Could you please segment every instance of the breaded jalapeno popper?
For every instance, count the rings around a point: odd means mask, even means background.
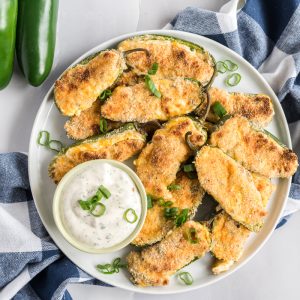
[[[211,244],[209,231],[206,227],[197,222],[189,221],[170,232],[162,241],[139,252],[131,251],[127,257],[128,269],[131,275],[131,279],[133,283],[142,287],[149,286],[162,286],[168,284],[170,276],[194,260],[200,258],[208,252]]]
[[[144,82],[131,86],[120,86],[116,88],[101,108],[101,114],[107,119],[115,121],[127,122],[136,121],[142,123],[154,120],[159,120],[164,121],[174,117],[190,113],[198,107],[205,99],[205,94],[202,88],[197,82],[182,78],[171,79],[169,78],[159,78],[156,76],[152,76],[152,81],[161,94],[160,98],[156,97],[149,89]]]
[[[267,125],[272,119],[274,112],[273,105],[271,99],[268,95],[262,94],[252,94],[233,92],[229,93],[225,90],[213,87],[208,90],[210,101],[211,106],[209,114],[206,119],[211,122],[216,122],[220,119],[214,112],[213,108],[215,103],[218,102],[225,108],[226,112],[230,115],[240,115],[245,117],[249,120],[263,127]]]
[[[120,161],[123,161],[138,153],[146,144],[146,135],[137,131],[133,124],[129,123],[120,128],[103,135],[100,135],[74,144],[63,150],[57,155],[53,159],[49,166],[49,176],[53,179],[55,183],[58,183],[67,172],[77,165],[86,161],[96,159],[112,159]]]
[[[140,51],[129,54],[126,57],[127,64],[138,74],[147,74],[148,71],[154,63],[158,63],[159,67],[157,74],[159,77],[168,78],[182,77],[185,78],[192,78],[200,82],[202,86],[209,86],[216,74],[216,68],[214,59],[208,52],[198,45],[182,40],[173,37],[157,35],[141,35],[122,41],[118,46],[118,50],[122,51],[126,51],[137,48],[147,49],[148,53]]]
[[[212,273],[217,274],[227,271],[234,263],[239,260],[243,252],[245,244],[251,232],[244,226],[235,221],[223,210],[221,213],[215,216],[211,234],[212,239],[211,250],[216,259],[212,267]],[[275,187],[268,178],[252,173],[252,178],[257,189],[261,194],[263,206],[266,207],[268,201]]]
[[[252,124],[245,118],[240,116],[239,116],[228,119],[221,127],[211,134],[210,140],[210,144],[219,148],[241,164],[247,169],[270,178],[277,177],[287,177],[291,176],[296,172],[298,165],[298,160],[296,154],[285,146],[279,143],[273,136]]]
[[[56,82],[54,88],[54,99],[58,108],[63,115],[69,116],[78,115],[83,111],[91,107],[101,93],[105,90],[112,86],[126,67],[126,66],[123,54],[114,49],[103,51],[97,54],[92,55],[76,65],[66,70],[60,78]]]
[[[166,123],[162,129],[157,130],[153,136],[152,141],[143,149],[135,163],[137,173],[143,184],[146,190],[146,192],[156,198],[162,197],[166,200],[171,200],[172,195],[168,187],[176,178],[176,174],[179,170],[180,164],[187,160],[192,153],[185,140],[186,133],[191,131],[190,141],[196,146],[200,146],[205,143],[207,136],[206,132],[199,123],[188,117],[179,117],[172,119]]]
[[[242,224],[250,230],[253,231],[259,231],[263,223],[263,218],[266,214],[262,201],[262,197],[260,193],[257,189],[253,180],[251,173],[221,150],[217,148],[205,146],[198,152],[195,162],[195,165],[200,183],[206,192],[214,197],[214,198],[229,215],[236,221]]]
[[[172,200],[167,202],[162,199],[153,199],[153,207],[148,209],[146,219],[142,229],[132,243],[137,246],[143,246],[155,243],[161,240],[174,226],[174,221],[169,219],[165,216],[166,210],[173,207],[179,210],[185,209],[189,209],[189,218],[193,217],[204,195],[204,191],[200,185],[198,179],[191,179],[183,172],[179,172],[174,183],[175,185],[180,187],[180,189],[171,191],[172,196]]]

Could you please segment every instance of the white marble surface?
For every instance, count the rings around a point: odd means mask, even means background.
[[[34,88],[26,84],[16,67],[13,78],[8,88],[0,92],[0,133],[1,139],[0,152],[15,151],[27,152],[30,134],[35,115],[46,92],[53,83],[55,79],[70,63],[85,51],[110,38],[124,33],[147,29],[156,29],[161,28],[173,18],[177,12],[189,5],[193,5],[212,10],[218,10],[227,0],[112,0],[108,1],[100,0],[62,0],[60,6],[57,49],[55,63],[51,75],[41,87]],[[300,213],[296,213],[285,227],[276,231],[260,253],[244,267],[226,279],[216,284],[187,294],[174,296],[156,296],[155,299],[170,299],[177,300],[187,296],[191,299],[254,300],[300,299],[300,286],[298,282],[300,277]],[[103,299],[118,299],[122,297],[129,299],[147,300],[154,297],[140,294],[134,294],[117,289],[101,288],[94,286],[74,285],[69,286],[69,290],[74,299]]]

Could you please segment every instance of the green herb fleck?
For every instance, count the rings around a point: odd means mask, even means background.
[[[108,89],[106,90],[104,90],[100,95],[98,98],[102,101],[104,101],[109,97],[112,95],[112,91]]]
[[[227,114],[227,112],[225,108],[223,106],[219,101],[216,101],[212,106],[213,112],[220,118],[221,118]]]
[[[181,188],[181,186],[176,184],[172,184],[167,187],[169,191],[171,191],[180,190]]]
[[[149,75],[145,75],[145,81],[146,85],[148,88],[156,97],[161,98],[161,94],[157,89],[154,83]]]
[[[101,134],[102,133],[106,133],[107,131],[107,123],[106,119],[102,118],[100,118],[99,126]]]
[[[155,62],[155,64],[154,62],[151,68],[148,72],[149,75],[155,75],[157,73],[158,67],[158,63]]]

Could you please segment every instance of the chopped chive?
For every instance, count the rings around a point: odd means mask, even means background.
[[[225,81],[226,85],[231,87],[234,86],[238,85],[241,79],[241,75],[238,73],[233,73],[229,75],[228,75]]]
[[[167,187],[169,191],[171,191],[180,190],[181,188],[181,186],[176,184],[172,184]]]
[[[182,209],[180,213],[176,218],[175,223],[176,227],[179,227],[187,221],[189,213],[189,209],[185,208],[187,209]]]
[[[106,119],[102,118],[100,118],[99,124],[100,132],[102,133],[106,133],[107,131],[107,123]]]
[[[155,64],[154,62],[151,68],[148,72],[149,75],[155,75],[158,69],[158,63],[155,62]]]
[[[195,166],[192,164],[186,164],[188,165],[184,165],[183,170],[184,168],[184,172],[188,173],[189,172],[195,171]]]
[[[95,204],[94,204],[91,209],[90,212],[93,216],[98,217],[102,216],[105,213],[106,209],[105,205],[99,202]]]
[[[222,74],[226,72],[227,71],[226,64],[222,61],[218,61],[216,65],[217,71],[218,72]]]
[[[156,97],[161,98],[161,94],[157,89],[154,83],[149,75],[145,75],[145,81],[146,85],[148,88]]]
[[[193,283],[193,279],[192,275],[188,272],[182,272],[178,274],[179,279],[185,283],[187,285],[192,285]]]
[[[213,112],[220,118],[221,118],[227,114],[227,112],[223,105],[218,101],[216,101],[212,106]]]
[[[127,222],[132,224],[136,222],[138,218],[138,217],[134,209],[130,208],[128,209],[124,212],[123,217]],[[130,216],[131,219],[127,218],[129,217],[128,214],[131,214],[131,218]],[[133,219],[132,217],[133,215]]]
[[[98,98],[103,101],[105,100],[112,95],[112,91],[108,89],[106,90],[104,90],[100,95]]]
[[[102,193],[105,198],[108,199],[111,195],[110,191],[105,187],[102,185],[99,187],[99,189]]]
[[[147,194],[147,208],[149,209],[153,207],[152,199],[151,195]]]
[[[230,60],[226,60],[223,62],[227,70],[231,72],[236,71],[238,69],[238,65],[232,61]]]

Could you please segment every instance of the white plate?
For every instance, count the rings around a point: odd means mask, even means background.
[[[115,286],[137,292],[153,294],[160,294],[177,293],[199,288],[215,282],[231,274],[247,262],[258,252],[270,236],[276,225],[286,202],[291,181],[290,179],[281,179],[276,181],[277,187],[269,203],[268,212],[263,229],[257,234],[252,234],[241,259],[230,271],[217,276],[212,275],[210,268],[212,260],[210,254],[184,268],[192,274],[194,281],[193,286],[187,286],[182,283],[174,276],[167,287],[138,288],[129,281],[129,275],[126,270],[121,270],[119,274],[111,275],[103,275],[95,270],[95,264],[111,262],[116,257],[125,257],[128,252],[129,248],[110,254],[89,254],[79,251],[68,243],[62,236],[55,225],[52,214],[52,200],[56,185],[48,178],[47,167],[53,156],[52,152],[37,145],[36,140],[40,130],[48,130],[53,138],[66,143],[70,143],[65,134],[63,126],[67,118],[61,116],[53,102],[53,86],[44,98],[34,123],[31,136],[29,154],[29,172],[31,188],[37,209],[44,225],[52,238],[65,255],[86,272],[98,279]],[[76,60],[75,64],[88,55],[103,49],[115,47],[121,41],[135,35],[151,33],[168,35],[187,40],[205,47],[215,57],[216,61],[230,59],[239,65],[238,72],[243,76],[239,86],[232,88],[227,88],[224,84],[224,75],[220,74],[215,80],[213,85],[231,91],[236,91],[256,93],[266,93],[272,98],[275,110],[275,116],[268,129],[290,148],[291,142],[288,126],[281,106],[275,94],[263,78],[248,62],[231,50],[212,40],[194,34],[177,31],[161,30],[146,31],[123,35],[108,41],[92,49]]]

